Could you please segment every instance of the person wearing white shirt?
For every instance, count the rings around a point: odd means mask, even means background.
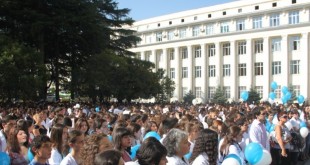
[[[61,161],[60,165],[77,165],[81,163],[81,159],[80,161],[79,158],[80,151],[84,144],[84,136],[82,132],[78,130],[72,130],[69,134],[68,142],[71,149],[71,152]]]
[[[66,127],[62,124],[56,124],[51,130],[51,137],[50,137],[52,144],[52,149],[51,156],[48,161],[50,165],[59,165],[61,162],[63,158],[63,156],[62,154],[64,149],[64,145],[63,145],[67,140],[68,128]]]

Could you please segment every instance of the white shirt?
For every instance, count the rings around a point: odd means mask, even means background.
[[[252,122],[250,129],[249,134],[251,142],[255,142],[259,143],[268,151],[270,151],[270,144],[267,136],[267,132],[264,124],[261,128],[260,123],[260,121],[256,119]],[[264,138],[265,136],[265,140]],[[265,147],[264,145],[265,143]]]
[[[199,154],[191,164],[192,165],[209,165],[209,161],[208,156],[204,151],[203,153]]]
[[[219,141],[218,154],[218,162],[219,160],[218,164],[221,164],[223,160],[224,160],[227,155],[231,154],[235,154],[240,157],[241,161],[242,161],[242,165],[243,165],[247,164],[245,162],[245,158],[244,153],[240,147],[239,149],[239,146],[237,144],[231,145],[227,148],[226,149],[223,154],[224,155],[221,155],[220,150],[221,147],[224,140],[225,139],[221,139],[220,143]]]
[[[61,161],[60,165],[78,165],[71,153],[70,153]]]
[[[238,144],[241,146],[243,153],[245,150],[246,145],[247,145],[251,142],[250,139],[249,134],[246,132],[244,132],[243,135],[242,141]]]
[[[7,141],[3,132],[3,130],[1,130],[0,133],[0,151],[2,152],[6,152],[7,142],[5,141]]]
[[[48,160],[49,164],[52,165],[60,165],[60,164],[62,160],[63,159],[61,154],[60,154],[56,148],[52,148],[51,155],[51,156]]]
[[[165,165],[189,165],[188,161],[184,159],[183,161],[180,157],[176,156],[168,157],[167,155],[166,159],[167,157],[168,163]]]
[[[294,127],[299,130],[300,128],[300,124],[301,120],[299,119],[295,119],[293,116],[290,120],[290,122],[292,125]]]

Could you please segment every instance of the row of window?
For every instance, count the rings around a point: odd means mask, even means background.
[[[196,98],[203,98],[203,93],[201,87],[195,87],[194,92]],[[227,99],[231,98],[231,90],[230,86],[224,86],[223,88],[225,96]],[[216,90],[216,87],[208,87],[208,93],[207,97],[210,99],[212,99]],[[255,89],[257,91],[261,98],[263,97],[263,86],[255,86],[254,90]],[[293,85],[292,87],[297,97],[300,93],[300,85]],[[274,91],[276,95],[276,98],[279,99],[281,98],[281,86],[277,86],[279,87]],[[240,96],[243,91],[246,91],[246,86],[239,86],[238,89],[238,97],[240,100]],[[188,88],[187,87],[183,87],[182,90],[183,97],[187,94],[188,90]]]
[[[291,60],[290,63],[290,74],[299,74],[300,72],[300,60]],[[271,75],[276,75],[281,74],[281,61],[273,61],[272,64]],[[258,62],[254,63],[254,75],[257,76],[263,75],[263,62]],[[247,74],[247,70],[246,63],[241,63],[243,64],[238,64],[238,76],[246,76]],[[229,77],[231,74],[231,65],[229,64],[224,64],[222,68],[222,76],[225,77]],[[209,65],[208,68],[208,77],[215,77],[216,75],[216,66],[214,65]],[[202,75],[202,71],[201,66],[195,66],[194,69],[194,77],[199,79]],[[182,67],[181,75],[182,73],[182,78],[188,78],[188,67]],[[175,68],[170,68],[170,73],[169,77],[172,79],[176,78],[175,77]]]
[[[164,40],[162,39],[167,37],[167,40],[172,40],[176,38],[182,39],[188,37],[188,36],[195,37],[199,36],[201,34],[210,35],[215,34],[215,23],[209,23],[211,24],[206,24],[204,28],[203,27],[202,29],[200,25],[196,25],[192,27],[190,36],[187,33],[188,29],[186,27],[178,29],[178,33],[173,29],[167,31],[167,34],[162,32],[163,31],[157,32],[156,33],[156,42],[160,42]],[[269,15],[269,26],[272,27],[276,27],[281,25],[281,22],[280,13],[273,13]],[[299,15],[299,11],[290,11],[288,14],[288,24],[292,25],[301,23],[300,22]],[[252,29],[259,29],[263,28],[263,17],[265,16],[256,16],[252,18]],[[236,19],[236,31],[242,31],[246,30],[246,18]],[[227,33],[231,31],[231,21],[225,21],[220,23],[220,33]],[[152,43],[152,35],[147,35],[145,39],[147,44],[148,43]]]

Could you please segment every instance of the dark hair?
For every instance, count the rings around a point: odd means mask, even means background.
[[[218,148],[218,134],[214,131],[209,129],[205,129],[201,131],[196,140],[195,145],[193,150],[192,155],[190,159],[190,162],[193,162],[201,153],[205,152],[208,156],[209,161],[210,165],[216,165],[217,161],[218,153],[217,146]]]
[[[63,129],[66,127],[62,124],[57,124],[52,127],[51,132],[50,138],[52,143],[53,143],[53,147],[55,147],[58,151],[59,153],[63,153],[63,148],[64,150],[63,144],[64,146],[65,142],[64,143],[62,138],[63,134]]]
[[[154,165],[158,165],[162,158],[166,156],[167,154],[167,150],[157,139],[153,137],[148,137],[150,138],[145,139],[137,152],[136,157],[140,165],[148,165],[152,164]]]
[[[32,126],[32,121],[24,120],[25,119],[21,119],[17,121],[17,127],[21,127],[19,128],[21,129],[25,132],[27,136],[27,140],[24,144],[25,147],[28,147],[29,143],[29,133],[28,128]]]
[[[84,122],[86,123],[88,128],[85,133],[86,134],[87,134],[90,127],[89,126],[88,121],[84,118],[78,118],[74,126],[74,129],[79,130],[81,129],[83,121]]]
[[[254,116],[255,119],[257,119],[257,115],[258,116],[262,113],[260,112],[265,110],[264,109],[263,107],[255,107],[252,112]]]
[[[106,150],[108,151],[104,151],[96,155],[94,161],[94,165],[118,165],[119,161],[122,156],[121,152],[114,150]]]
[[[37,154],[33,151],[33,148],[38,149],[40,149],[41,148],[43,143],[51,142],[50,138],[48,136],[44,135],[39,135],[35,137],[34,138],[32,141],[30,149],[32,154],[35,155]]]
[[[14,126],[16,127],[11,128],[11,129],[8,136],[8,147],[10,152],[20,153],[21,150],[20,145],[18,141],[17,134],[18,136],[19,131],[24,131],[26,135],[27,135],[25,131],[22,127]]]
[[[237,142],[233,139],[236,138],[238,136],[241,131],[241,128],[237,126],[234,125],[234,126],[229,127],[228,133],[224,138],[222,145],[220,147],[220,153],[223,154],[225,153],[225,148],[226,150],[227,146],[229,146]]]
[[[178,122],[178,119],[174,118],[168,118],[162,121],[162,128],[164,133],[167,133],[168,131],[176,126]]]
[[[277,119],[280,120],[280,118],[284,115],[288,113],[284,111],[282,111],[277,114]]]
[[[81,136],[82,135],[83,135],[81,131],[77,130],[73,130],[71,131],[70,131],[68,135],[69,135],[68,138],[68,143],[76,143],[77,137]]]
[[[64,117],[63,121],[64,119],[63,123],[65,126],[72,127],[72,121],[70,117],[66,116],[67,117]]]
[[[119,128],[117,128],[113,134],[113,141],[115,148],[116,149],[120,151],[122,150],[122,144],[121,146],[122,138],[125,136],[130,136],[132,135],[129,129],[121,127]]]

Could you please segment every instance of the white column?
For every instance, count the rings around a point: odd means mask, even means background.
[[[271,49],[270,43],[270,39],[269,37],[265,37],[264,39],[263,37],[263,55],[265,58],[263,65],[264,69],[263,70],[264,75],[262,76],[266,77],[263,79],[267,80],[264,82],[263,89],[263,98],[267,98],[269,97],[270,87],[270,83],[272,82],[271,77],[270,64],[271,52],[270,47]]]
[[[300,69],[300,77],[302,77],[302,81],[300,81],[300,89],[300,94],[304,96],[306,100],[309,100],[310,92],[309,87],[310,83],[309,76],[310,72],[309,71],[309,37],[308,33],[302,33],[300,43]]]
[[[141,60],[144,61],[145,61],[145,51],[141,51]]]
[[[190,89],[193,93],[194,92],[193,85],[193,78],[194,80],[193,69],[194,65],[193,64],[193,53],[192,46],[187,46],[188,56],[189,63],[188,68],[188,73],[189,87],[189,91]]]
[[[215,65],[216,63],[215,70],[216,74],[215,77],[216,75],[216,80],[217,86],[214,87],[221,86],[223,85],[222,78],[222,53],[221,49],[222,51],[221,46],[223,44],[219,43],[215,43],[216,54],[215,57]]]
[[[288,54],[289,56],[288,49],[288,36],[286,35],[282,35],[281,38],[281,54],[283,58],[282,59],[282,64],[283,62],[282,66],[284,67],[281,67],[282,71],[281,73],[282,75],[283,84],[280,85],[282,86],[287,86],[289,85],[289,81],[290,69],[289,71],[290,65],[289,57]]]
[[[163,48],[163,52],[162,56],[163,62],[163,69],[165,73],[164,72],[164,76],[168,76],[169,72],[168,74],[169,71],[168,66],[168,59],[167,48]]]
[[[237,75],[238,77],[237,70],[237,61],[238,57],[236,52],[236,41],[230,41],[231,52],[230,59],[231,63],[230,61],[231,69],[231,82],[229,83],[230,85],[231,97],[234,101],[235,100],[238,98],[237,93]]]
[[[175,71],[175,80],[176,94],[179,101],[183,100],[182,99],[182,91],[181,93],[182,88],[181,73],[181,62],[179,52],[179,47],[175,47],[174,50],[176,63],[174,64],[176,64]]]
[[[248,81],[247,85],[248,84],[246,88],[248,89],[246,90],[250,90],[251,87],[254,87],[255,84],[253,82],[254,75],[253,74],[253,63],[254,59],[253,58],[252,43],[252,39],[247,39],[246,42],[246,56],[249,56],[247,63],[247,73]],[[265,65],[264,66],[265,68]],[[265,75],[265,72],[264,73]]]
[[[207,64],[207,59],[206,48],[205,50],[206,46],[205,44],[201,44],[200,47],[201,45],[201,57],[203,62],[201,68],[201,78],[203,83],[201,85],[202,96],[204,100],[205,101],[206,101],[207,95],[206,90],[207,92],[207,79],[206,75],[207,76],[206,72],[207,68],[206,70]]]
[[[152,50],[152,55],[153,59],[151,60],[154,64],[155,65],[154,70],[157,71],[157,67],[158,67],[156,55],[156,50]]]

